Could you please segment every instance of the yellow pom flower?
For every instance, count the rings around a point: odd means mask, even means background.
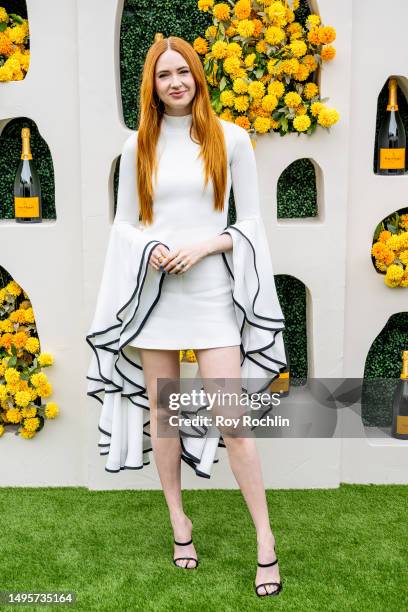
[[[13,423],[20,423],[22,418],[21,415],[20,410],[17,408],[12,408],[7,410],[7,414],[6,412],[8,422]]]
[[[307,17],[306,22],[306,23],[311,25],[311,26],[315,27],[320,25],[321,21],[319,16],[315,14],[311,14]]]
[[[230,17],[230,7],[225,3],[217,3],[219,4],[215,4],[213,10],[213,14],[218,20],[223,21],[228,21]]]
[[[286,25],[286,7],[282,2],[278,1],[272,2],[267,10],[270,20],[274,23],[281,25]]]
[[[212,46],[211,51],[214,57],[218,59],[221,59],[227,57],[227,43],[223,41],[216,41]]]
[[[8,283],[5,288],[7,292],[16,297],[20,295],[22,291],[21,287],[13,280]]]
[[[295,108],[296,112],[296,115],[305,115],[307,112],[307,107],[303,104],[302,104]]]
[[[401,228],[408,229],[408,214],[404,214],[402,215],[401,215],[399,220],[399,224]]]
[[[7,383],[12,384],[16,384],[20,379],[20,373],[14,368],[11,367],[6,370],[5,375],[5,379]]]
[[[5,333],[11,333],[14,331],[14,327],[13,323],[10,319],[6,319],[0,322],[0,330]]]
[[[255,99],[259,99],[262,98],[265,92],[265,86],[262,82],[258,81],[254,81],[249,84],[248,88],[248,92],[251,97]]]
[[[293,59],[285,60],[281,63],[281,65],[283,72],[289,75],[294,75],[298,72],[300,65],[299,61],[295,58],[291,58]]]
[[[276,96],[271,94],[266,94],[262,99],[262,103],[261,101],[262,108],[266,111],[271,112],[276,108],[278,104],[278,100]]]
[[[26,332],[22,331],[14,334],[13,341],[14,346],[17,348],[24,348],[29,338],[29,337]]]
[[[6,34],[12,42],[16,44],[23,44],[28,34],[28,27],[25,21],[22,25],[15,25],[14,27],[5,29]]]
[[[267,42],[272,45],[277,45],[282,42],[285,38],[285,31],[280,28],[275,26],[271,26],[266,29],[266,30],[264,34],[264,37]]]
[[[24,422],[24,426],[27,431],[36,431],[38,428],[40,424],[40,419],[37,417],[32,417],[30,418],[26,418]]]
[[[193,43],[193,47],[196,52],[201,55],[205,55],[206,52],[207,54],[208,49],[208,45],[207,41],[203,38],[199,37],[195,39]]]
[[[397,253],[400,250],[401,246],[400,236],[393,234],[386,242],[386,244],[387,248]]]
[[[53,364],[53,356],[49,353],[41,353],[38,357],[38,362],[40,366],[49,366]]]
[[[294,77],[299,81],[304,81],[308,78],[310,73],[307,67],[306,66],[301,64],[298,69],[296,73],[294,73]]]
[[[52,419],[59,415],[59,407],[57,403],[53,402],[49,402],[46,406],[44,412],[45,416],[49,419]],[[187,351],[187,361],[188,359],[188,352],[190,351]]]
[[[241,57],[242,53],[242,48],[238,43],[234,42],[227,44],[227,56],[234,56]]]
[[[5,385],[4,384],[0,384],[0,399],[1,401],[5,400],[5,399],[7,395],[7,390]]]
[[[235,96],[234,105],[235,109],[239,112],[243,112],[247,110],[249,105],[249,97],[246,95]]]
[[[305,41],[296,40],[292,42],[291,42],[289,46],[290,49],[293,55],[298,58],[304,56],[307,52],[307,45],[303,42]]]
[[[301,96],[298,93],[294,92],[290,92],[285,95],[284,100],[285,104],[290,108],[294,108],[300,105],[302,102]]]
[[[311,121],[308,115],[304,114],[305,115],[299,115],[294,118],[293,123],[294,128],[299,132],[305,131],[310,127],[311,123]]]
[[[254,122],[254,127],[257,133],[266,133],[270,130],[271,126],[271,122],[269,118],[267,117],[257,117]]]
[[[304,97],[309,100],[316,96],[319,92],[319,88],[318,87],[315,83],[310,82],[305,85],[303,92]]]
[[[41,372],[36,374],[31,375],[30,380],[31,383],[36,387],[38,387],[43,384],[46,384],[48,381],[46,374]]]
[[[212,25],[205,30],[205,37],[208,38],[215,38],[217,33],[217,29],[216,26]]]
[[[315,59],[313,55],[307,54],[309,55],[304,56],[302,60],[301,60],[303,65],[307,67],[310,72],[312,72],[317,69],[317,64]]]
[[[234,56],[230,57],[226,58],[223,63],[223,68],[225,73],[234,75],[239,69],[240,67],[240,59]]]
[[[259,37],[262,32],[264,25],[262,21],[256,18],[252,20],[254,25],[254,29],[253,36],[255,37]]]
[[[233,81],[233,91],[238,94],[242,94],[247,92],[248,90],[248,86],[247,82],[243,79],[242,78],[238,78]]]
[[[29,439],[33,438],[36,434],[35,431],[31,431],[23,427],[19,430],[19,433],[22,438]]]
[[[38,338],[33,337],[29,337],[31,338],[28,338],[26,343],[25,345],[25,349],[29,352],[33,354],[37,353],[39,350],[40,345],[39,342]]]
[[[312,28],[308,33],[307,37],[309,42],[314,45],[318,45],[320,44],[319,33],[319,28]]]
[[[250,0],[240,0],[235,4],[234,8],[234,12],[236,16],[239,20],[243,20],[247,19],[250,15],[251,11],[251,4]]]
[[[202,11],[203,12],[208,12],[211,7],[212,9],[214,2],[214,0],[198,0],[198,9]]]
[[[250,123],[247,117],[245,116],[238,116],[235,120],[235,124],[239,125],[241,127],[246,130],[249,130],[250,126]]]
[[[292,41],[302,37],[303,32],[301,24],[297,22],[294,22],[287,26],[286,30],[289,35],[290,35]]]
[[[331,61],[336,55],[336,49],[331,45],[327,45],[322,48],[321,52],[321,56],[322,60],[327,61]]]
[[[311,112],[314,117],[317,117],[319,113],[320,113],[322,109],[326,108],[324,104],[320,102],[315,102],[311,104]]]
[[[318,123],[324,127],[329,127],[335,124],[339,120],[339,115],[338,111],[334,109],[324,108],[319,112],[318,117]]]
[[[404,269],[400,266],[395,264],[391,264],[387,269],[386,274],[384,280],[385,284],[390,287],[395,287],[399,286],[404,275]]]
[[[248,38],[252,36],[254,32],[255,26],[255,25],[252,20],[244,19],[238,23],[237,30],[239,35],[245,38]]]
[[[27,407],[31,400],[31,394],[25,391],[18,391],[15,396],[15,403],[19,406],[23,407]]]
[[[257,42],[255,49],[256,48],[257,53],[266,53],[267,49],[267,45],[265,40],[263,39]]]
[[[234,117],[232,111],[228,108],[227,108],[218,116],[223,120],[232,122],[234,121]]]
[[[234,28],[231,24],[225,31],[225,35],[230,38],[234,36],[236,33],[236,28]]]
[[[401,262],[405,265],[408,265],[408,250],[403,250],[405,251],[401,251],[400,255],[399,253],[399,258]]]
[[[385,243],[391,236],[391,232],[387,230],[384,230],[380,232],[378,240],[381,242]]]
[[[37,408],[33,406],[29,406],[31,407],[23,407],[21,410],[21,414],[23,418],[33,417],[36,416],[37,412]]]
[[[284,95],[285,89],[283,83],[280,81],[274,80],[269,83],[268,88],[268,93],[272,95],[275,95],[278,99]]]
[[[235,98],[234,94],[232,90],[223,90],[220,95],[220,99],[221,103],[224,107],[232,107],[234,104],[234,98]]]
[[[32,307],[28,307],[30,308],[22,309],[22,311],[24,314],[24,322],[27,323],[34,323],[35,320],[34,315],[33,309]]]
[[[320,44],[327,44],[333,42],[336,38],[336,29],[330,26],[326,26],[318,29],[318,35]]]
[[[0,32],[0,55],[9,56],[13,53],[15,47],[8,37],[4,33]],[[1,6],[0,9],[1,11]]]
[[[8,18],[8,14],[4,7],[0,7],[0,22],[8,22],[9,16]]]
[[[245,57],[244,62],[247,67],[252,67],[256,58],[256,54],[252,53],[250,54],[249,54]]]

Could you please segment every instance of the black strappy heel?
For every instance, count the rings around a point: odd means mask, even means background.
[[[197,558],[189,557],[181,557],[179,558],[173,558],[173,561],[176,566],[182,569],[193,569],[197,568],[198,564],[198,560]],[[183,566],[176,564],[178,563],[175,562],[179,560],[191,560],[195,561],[195,565],[192,567],[185,566],[184,568]],[[175,545],[183,546],[191,544],[193,541],[191,538],[188,542],[184,542],[182,543],[175,540],[174,541]]]
[[[280,582],[271,582],[261,583],[257,585],[255,585],[255,591],[257,596],[260,597],[273,596],[278,595],[281,591],[283,587],[282,581]],[[274,585],[279,587],[270,593],[269,594],[266,588],[265,589],[266,593],[264,594],[260,594],[259,595],[258,590],[261,586],[266,587],[266,585]],[[262,564],[258,562],[257,565],[260,567],[267,567],[275,565],[278,561],[278,557],[272,562],[270,563]],[[275,546],[274,549],[275,551]]]

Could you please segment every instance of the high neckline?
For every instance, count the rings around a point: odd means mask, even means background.
[[[167,129],[176,130],[176,129],[183,130],[190,127],[192,123],[192,113],[185,115],[180,116],[170,115],[166,114],[168,113],[163,113],[163,124]]]

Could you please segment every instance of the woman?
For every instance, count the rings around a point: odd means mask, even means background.
[[[282,335],[284,321],[276,293],[265,232],[259,212],[257,176],[255,158],[248,133],[238,125],[217,118],[211,107],[204,71],[195,50],[181,38],[157,39],[146,54],[141,89],[140,127],[126,141],[121,158],[117,210],[111,232],[95,317],[87,339],[94,352],[88,375],[88,393],[103,403],[99,427],[101,433],[100,448],[109,448],[107,471],[143,468],[143,456],[152,449],[168,507],[174,534],[174,564],[185,569],[198,567],[198,558],[192,539],[192,523],[183,510],[181,495],[181,457],[201,476],[208,477],[220,440],[192,437],[158,435],[158,379],[179,380],[179,350],[193,347],[203,379],[224,378],[230,382],[248,377],[247,391],[257,376],[269,377],[257,391],[265,390],[287,364]],[[282,590],[259,460],[253,437],[238,437],[224,428],[222,435],[232,469],[250,511],[257,533],[258,563],[255,585],[257,596],[276,595]],[[226,230],[229,194],[233,186],[238,221]]]

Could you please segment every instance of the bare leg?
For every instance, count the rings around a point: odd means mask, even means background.
[[[157,385],[157,378],[163,378],[180,379],[179,350],[160,350],[139,348],[150,407],[150,430],[153,453],[169,511],[170,519],[173,528],[175,540],[185,542],[191,539],[192,523],[183,510],[181,491],[181,449],[179,437],[170,437],[158,436]],[[193,544],[186,546],[175,546],[174,557],[197,557],[196,552]],[[193,560],[181,560],[176,562],[181,567],[194,568],[195,564]]]
[[[263,563],[268,563],[275,560],[274,544],[275,540],[271,529],[260,461],[254,438],[228,436],[222,431],[232,470],[246,502],[256,528],[258,552],[258,562]],[[241,379],[240,364],[240,346],[235,346],[195,350],[202,379],[214,378]],[[256,584],[263,582],[280,581],[278,563],[273,566],[264,568],[258,567],[256,577]],[[260,595],[272,592],[278,588],[273,585],[269,585],[258,590]],[[240,392],[240,386],[236,392]]]

